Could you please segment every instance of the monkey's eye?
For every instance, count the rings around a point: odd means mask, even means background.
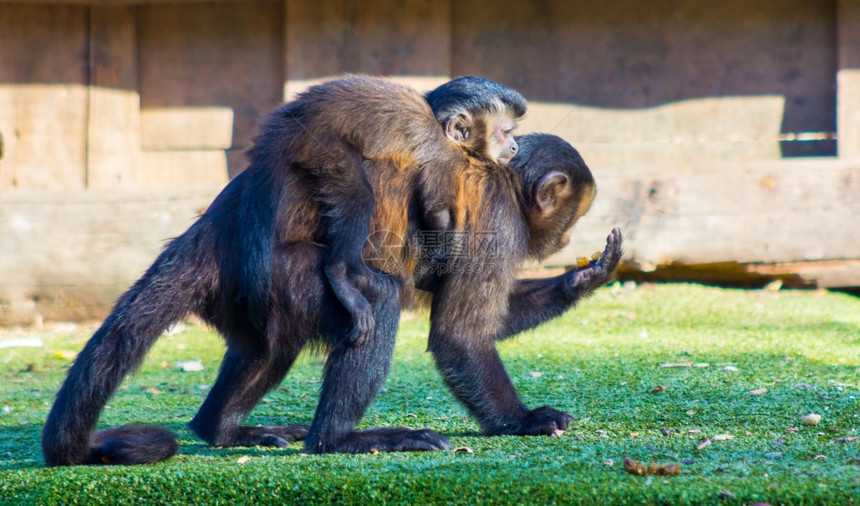
[[[513,129],[507,129],[502,131],[505,136],[511,135]]]

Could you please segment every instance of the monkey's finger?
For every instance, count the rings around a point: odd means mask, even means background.
[[[620,259],[621,253],[621,244],[623,240],[620,229],[616,227],[610,233],[607,237],[607,242],[603,253],[597,263],[604,264],[611,263]]]

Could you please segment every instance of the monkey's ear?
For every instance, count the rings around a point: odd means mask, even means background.
[[[468,112],[464,111],[455,115],[449,119],[445,126],[445,133],[449,140],[456,144],[462,144],[468,141],[471,136],[472,116]]]
[[[534,190],[534,201],[541,214],[545,215],[553,211],[559,202],[560,196],[569,184],[569,177],[563,173],[556,171],[552,171],[543,176],[538,182]]]

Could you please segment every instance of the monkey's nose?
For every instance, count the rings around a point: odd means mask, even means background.
[[[518,151],[518,146],[516,145],[512,145],[510,149],[511,153],[514,154]]]

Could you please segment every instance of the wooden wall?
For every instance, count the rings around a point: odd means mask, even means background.
[[[849,232],[860,194],[860,4],[855,0],[726,0],[721,2],[613,0],[474,1],[394,0],[149,1],[139,0],[0,1],[0,129],[5,145],[0,162],[0,322],[26,319],[37,313],[50,318],[102,316],[109,300],[135,279],[162,245],[156,238],[180,234],[225,182],[245,168],[244,154],[261,118],[279,102],[314,82],[346,72],[389,75],[426,90],[456,75],[482,74],[520,90],[530,100],[530,111],[520,130],[554,132],[578,147],[595,174],[601,191],[592,211],[580,224],[571,247],[549,261],[561,265],[598,247],[612,225],[626,227],[628,259],[645,268],[672,262],[741,262],[748,265],[841,261],[860,258],[860,246]],[[830,278],[838,283],[860,284],[860,271]]]

